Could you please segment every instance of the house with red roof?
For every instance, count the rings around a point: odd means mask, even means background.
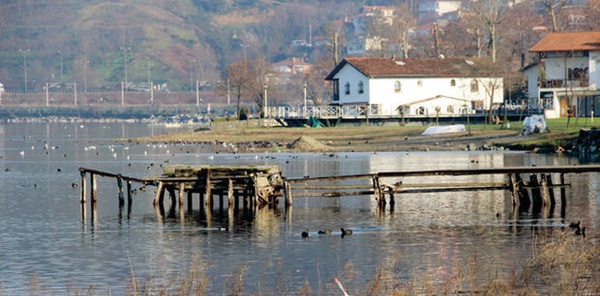
[[[331,102],[333,105],[348,106],[356,105],[363,106],[370,106],[372,114],[385,115],[400,115],[433,116],[437,114],[447,116],[459,116],[479,110],[487,110],[503,102],[503,78],[495,70],[495,66],[485,59],[453,58],[437,57],[439,58],[346,58],[335,67],[325,79],[334,83],[334,94]]]
[[[524,72],[528,80],[528,91],[530,99],[530,105],[543,110],[544,114],[547,118],[554,118],[572,116],[589,116],[596,111],[596,102],[600,92],[600,31],[588,31],[586,32],[558,32],[550,33],[531,48],[530,52],[538,55],[538,62],[525,68]]]

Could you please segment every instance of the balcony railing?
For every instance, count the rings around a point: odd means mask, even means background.
[[[565,80],[558,79],[556,80],[548,80],[543,82],[541,87],[544,88],[561,88],[568,87],[572,88],[583,87],[588,87],[589,85],[589,81],[587,80],[566,80],[566,84],[565,85]]]

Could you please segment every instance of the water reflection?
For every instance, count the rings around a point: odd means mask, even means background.
[[[331,284],[334,277],[340,278],[347,290],[358,291],[383,266],[391,266],[397,283],[430,277],[433,282],[449,277],[457,267],[474,256],[486,264],[495,264],[499,277],[509,277],[515,262],[528,258],[535,235],[561,231],[572,221],[581,220],[593,234],[600,220],[599,196],[600,182],[598,174],[566,175],[567,191],[567,206],[561,214],[559,197],[556,209],[538,213],[513,209],[509,191],[446,192],[397,194],[393,210],[379,211],[373,196],[350,196],[338,198],[294,197],[293,208],[232,209],[215,207],[211,210],[201,209],[196,197],[191,212],[186,207],[182,217],[177,206],[173,215],[168,206],[158,215],[152,204],[156,187],[134,194],[132,211],[120,211],[115,179],[98,178],[99,195],[96,215],[82,223],[79,202],[79,188],[72,188],[70,184],[79,182],[79,166],[139,177],[161,173],[160,165],[167,161],[171,164],[278,165],[284,176],[291,178],[369,173],[385,171],[544,165],[569,165],[578,163],[578,159],[516,152],[450,152],[338,153],[334,155],[318,153],[286,153],[210,154],[195,145],[155,145],[109,142],[110,138],[143,136],[158,132],[144,125],[124,124],[13,124],[0,126],[0,186],[3,190],[0,200],[0,280],[1,290],[9,294],[23,294],[33,274],[46,285],[60,289],[95,286],[97,291],[108,290],[117,294],[127,288],[127,277],[168,279],[194,271],[206,273],[214,282],[209,288],[213,294],[222,293],[231,274],[245,267],[245,292],[275,293],[280,288],[295,292],[308,280],[313,291],[321,291],[322,295],[339,295],[339,290]],[[466,182],[499,182],[499,176],[465,177]],[[427,177],[417,181],[436,183],[448,181],[441,177]],[[343,227],[352,229],[354,233],[341,239],[339,230]],[[329,235],[316,235],[316,230],[327,228],[334,231]],[[312,234],[306,241],[299,234],[307,227]]]

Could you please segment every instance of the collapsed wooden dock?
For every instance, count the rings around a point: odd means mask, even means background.
[[[153,202],[159,214],[164,216],[164,200],[167,192],[171,200],[171,211],[178,203],[180,215],[184,215],[184,204],[187,199],[188,211],[191,213],[194,193],[199,196],[199,208],[213,209],[215,196],[218,200],[220,209],[224,208],[224,200],[226,196],[228,208],[232,209],[241,206],[246,208],[270,205],[276,206],[279,202],[283,185],[281,173],[277,166],[220,166],[198,165],[168,165],[163,167],[163,175],[139,178],[110,173],[86,168],[80,168],[81,182],[80,200],[82,205],[82,214],[85,218],[85,206],[87,199],[87,175],[90,174],[92,216],[96,212],[97,192],[97,176],[115,178],[117,182],[120,210],[125,206],[125,193],[127,197],[127,214],[131,214],[133,188],[131,183],[135,182],[140,183],[144,186],[156,186],[157,188]],[[123,189],[125,183],[127,190]]]
[[[193,206],[193,195],[198,193],[200,209],[208,213],[213,209],[214,199],[218,198],[220,208],[224,209],[225,199],[230,210],[238,207],[249,208],[268,206],[278,207],[280,197],[285,196],[285,206],[292,206],[292,196],[315,197],[335,197],[365,195],[374,196],[380,209],[384,209],[388,203],[393,210],[396,194],[453,191],[492,190],[510,190],[512,199],[512,204],[519,207],[519,211],[527,211],[532,206],[534,212],[545,206],[553,206],[556,202],[554,189],[560,189],[560,199],[563,211],[566,205],[566,189],[571,185],[565,182],[565,174],[600,173],[600,165],[546,166],[437,170],[404,171],[320,177],[293,178],[285,179],[277,166],[219,166],[197,165],[163,165],[163,174],[141,178],[132,177],[84,168],[80,168],[81,182],[80,198],[83,217],[85,217],[85,206],[87,199],[87,175],[90,175],[92,216],[94,216],[97,198],[97,176],[115,178],[117,182],[120,209],[124,207],[127,194],[127,214],[131,214],[133,182],[158,187],[153,201],[158,214],[164,216],[164,200],[167,192],[171,200],[171,212],[179,205],[179,212],[183,217],[186,199],[190,213]],[[471,176],[485,176],[501,175],[502,181],[479,182],[452,180],[452,177]],[[404,182],[407,178],[446,176],[449,182]]]

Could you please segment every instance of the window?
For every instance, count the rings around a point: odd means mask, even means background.
[[[422,106],[421,106],[415,111],[417,111],[417,115],[425,115],[425,108]]]
[[[473,79],[470,84],[470,91],[473,92],[478,92],[478,84],[477,80]]]
[[[401,82],[399,81],[395,81],[394,88],[395,92],[397,93],[401,92]]]
[[[422,87],[422,84],[423,86],[422,80],[418,80],[417,83],[418,87]]]
[[[350,93],[350,83],[348,82],[346,82],[344,86],[344,90],[345,88],[344,93],[345,95],[349,95]]]
[[[456,85],[456,82],[453,78],[450,82],[450,86],[453,87],[457,86]]]
[[[450,114],[454,113],[454,106],[452,105],[448,105],[447,108],[447,113],[451,113]]]
[[[358,92],[359,94],[363,94],[364,92],[364,83],[361,81],[359,81],[358,86]]]

